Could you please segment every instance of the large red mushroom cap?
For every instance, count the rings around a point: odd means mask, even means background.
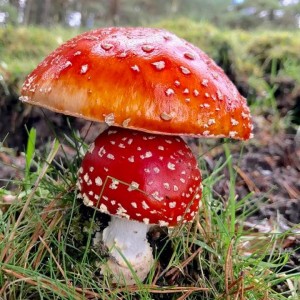
[[[193,45],[162,29],[140,28],[107,28],[94,30],[80,35],[65,43],[48,56],[27,78],[23,86],[21,100],[28,103],[38,105],[62,113],[96,121],[104,121],[110,125],[126,127],[143,131],[174,135],[187,135],[209,137],[227,137],[241,139],[249,139],[252,127],[249,110],[245,100],[221,69],[203,52]]]
[[[119,217],[146,223],[172,226],[192,220],[198,211],[201,192],[201,177],[196,160],[191,151],[181,138],[169,136],[153,135],[136,131],[112,127],[101,134],[91,146],[84,158],[79,172],[78,187],[85,204],[98,208],[102,212]]]

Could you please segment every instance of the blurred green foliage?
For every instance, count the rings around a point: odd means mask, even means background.
[[[10,74],[10,81],[15,81],[16,79],[23,80],[25,75],[29,73],[44,57],[66,40],[79,33],[76,30],[66,29],[59,27],[48,30],[44,28],[32,27],[17,27],[9,26],[4,28],[0,28],[0,66]]]

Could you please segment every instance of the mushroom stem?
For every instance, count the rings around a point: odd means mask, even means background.
[[[113,274],[113,282],[118,283],[132,284],[136,283],[136,277],[142,282],[146,277],[149,272],[154,260],[152,253],[152,249],[149,244],[146,236],[150,226],[144,223],[129,220],[122,218],[112,216],[108,227],[103,230],[103,244],[109,249],[110,257],[106,264],[102,268],[102,274]]]

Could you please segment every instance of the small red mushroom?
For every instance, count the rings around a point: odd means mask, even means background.
[[[190,149],[180,137],[157,135],[114,127],[110,127],[98,137],[90,147],[82,162],[78,178],[78,188],[85,204],[96,208],[102,212],[112,216],[109,226],[103,232],[103,242],[111,251],[111,258],[108,263],[110,269],[116,277],[124,276],[126,283],[134,283],[131,270],[127,265],[128,261],[142,281],[148,273],[153,260],[151,249],[145,237],[150,225],[157,224],[161,226],[173,226],[193,220],[198,210],[201,193],[201,177],[196,160]]]
[[[65,114],[101,122],[114,127],[98,137],[83,160],[79,175],[78,187],[85,204],[95,207],[101,211],[116,215],[108,229],[103,234],[104,241],[111,251],[110,266],[118,277],[124,276],[127,283],[133,282],[127,262],[135,266],[135,271],[144,279],[150,267],[143,267],[143,260],[151,263],[153,259],[145,235],[149,224],[168,224],[174,226],[179,222],[191,221],[199,204],[200,192],[200,174],[195,160],[190,151],[177,136],[214,137],[226,137],[245,140],[251,136],[252,126],[250,112],[245,99],[239,93],[220,67],[200,49],[171,33],[161,29],[145,28],[103,28],[81,34],[62,45],[47,57],[27,78],[22,88],[20,100]],[[130,220],[138,225],[144,251],[136,248],[137,241],[125,242],[127,224],[118,229],[114,224]],[[124,230],[121,239],[113,237],[119,230]],[[133,246],[133,256],[127,256]],[[132,226],[128,231],[135,231]],[[140,133],[134,130],[150,133]]]

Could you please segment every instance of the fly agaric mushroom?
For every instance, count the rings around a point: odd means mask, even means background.
[[[151,224],[157,224],[161,226],[172,226],[192,220],[198,210],[201,191],[201,177],[196,160],[190,149],[180,137],[157,135],[114,127],[111,127],[98,136],[83,159],[79,174],[78,187],[85,204],[97,208],[102,212],[112,216],[109,225],[103,232],[103,241],[106,246],[111,249],[110,253],[112,258],[108,260],[108,267],[117,279],[124,277],[126,283],[134,283],[132,272],[128,266],[128,262],[139,278],[143,281],[149,271],[153,261],[152,251],[145,236]]]
[[[116,137],[122,134],[127,137],[132,134],[131,129],[151,133],[155,138],[151,140],[146,134],[137,134],[140,140],[147,137],[147,146],[144,142],[144,159],[134,163],[126,162],[130,167],[119,166],[119,172],[111,174],[107,172],[106,177],[100,176],[101,171],[85,164],[93,158],[97,158],[100,162],[92,162],[103,166],[110,161],[112,168],[117,168],[118,163],[126,161],[125,149],[117,145],[112,152],[118,149],[119,153],[107,153],[107,157],[101,157],[101,147],[107,148],[111,141],[107,131],[95,141],[95,150],[105,139],[108,145],[102,145],[98,151],[91,149],[83,160],[82,167],[83,173],[79,173],[79,189],[85,203],[103,211],[107,209],[111,214],[116,208],[106,206],[108,201],[113,202],[113,198],[106,200],[100,192],[101,182],[106,181],[103,193],[110,189],[113,196],[119,189],[124,191],[123,195],[140,195],[135,199],[129,197],[125,210],[116,210],[120,218],[127,219],[129,209],[133,210],[132,201],[143,208],[143,202],[137,203],[137,199],[143,199],[143,193],[136,191],[134,182],[141,184],[147,197],[158,206],[164,198],[170,198],[167,203],[173,203],[173,198],[184,197],[188,192],[170,191],[163,194],[158,188],[153,190],[145,177],[147,169],[156,167],[167,172],[169,165],[162,167],[152,144],[163,138],[158,135],[183,135],[199,137],[227,137],[245,140],[251,136],[252,127],[249,109],[244,98],[240,95],[236,88],[220,68],[201,50],[184,40],[162,29],[140,28],[108,28],[95,30],[79,35],[62,45],[47,57],[27,78],[23,86],[20,99],[24,102],[41,106],[62,113],[128,129],[117,130]],[[109,237],[116,229],[104,231],[104,239],[109,246],[117,242]],[[154,216],[141,217],[135,216],[146,224],[154,222]],[[160,177],[156,176],[153,180],[156,186],[170,182],[166,181],[156,182]],[[170,179],[177,181],[180,174],[174,172]],[[192,187],[194,198],[199,198],[196,187]],[[115,251],[113,255],[118,262],[120,257]],[[197,173],[195,163],[191,161],[195,169],[190,174]],[[148,167],[143,166],[150,161],[154,162]],[[144,178],[143,184],[139,182],[140,175]],[[182,167],[177,163],[178,169],[186,167],[184,162]],[[130,177],[119,178],[124,173]],[[192,207],[199,207],[195,200]],[[173,137],[167,137],[176,145]],[[93,175],[98,173],[102,181]],[[175,225],[174,217],[169,223]],[[192,219],[192,215],[187,212],[187,217]],[[151,151],[152,159],[147,157]],[[158,221],[163,221],[161,214]],[[118,143],[125,145],[125,141]],[[126,190],[126,186],[133,191]],[[167,157],[162,155],[166,161]]]

